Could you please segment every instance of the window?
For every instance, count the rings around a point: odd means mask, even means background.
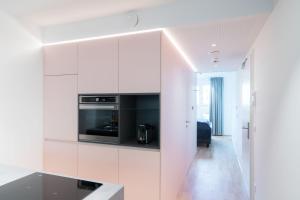
[[[199,86],[197,97],[197,115],[198,121],[209,121],[210,103],[210,84],[208,80],[207,82],[203,83]]]
[[[205,85],[203,86],[202,87],[202,104],[205,105],[209,106],[210,102],[210,85]]]

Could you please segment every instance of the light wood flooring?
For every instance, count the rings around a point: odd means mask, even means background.
[[[249,200],[242,177],[238,162],[232,146],[231,136],[223,136],[221,137],[213,137],[211,146],[210,148],[200,147],[195,160],[191,167],[183,187],[182,191],[179,195],[178,200]]]

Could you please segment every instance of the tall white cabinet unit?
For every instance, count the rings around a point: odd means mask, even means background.
[[[69,176],[77,176],[77,95],[77,75],[78,71],[77,58],[77,44],[65,44],[63,45],[59,45],[49,46],[44,48],[44,170],[52,173],[63,174]]]
[[[196,120],[193,108],[195,105],[193,89],[195,75],[174,46],[163,32],[158,31],[154,32],[130,35],[120,37],[88,41],[71,44],[58,45],[45,47],[44,102],[45,113],[44,128],[44,169],[47,171],[91,180],[123,184],[125,189],[125,200],[153,200],[172,200],[176,198],[188,169],[196,152]],[[152,149],[113,145],[81,143],[77,140],[78,129],[78,94],[107,94],[129,94],[156,93],[160,94],[160,149]]]

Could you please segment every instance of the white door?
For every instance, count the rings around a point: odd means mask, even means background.
[[[197,151],[197,126],[195,105],[196,103],[196,75],[194,72],[188,71],[187,82],[187,89],[186,93],[187,99],[187,106],[186,110],[187,114],[187,125],[186,123],[187,132],[186,130],[187,136],[187,159],[188,157],[187,166],[188,169],[190,165],[194,158]]]
[[[246,184],[248,192],[250,192],[250,121],[251,111],[250,113],[251,91],[251,61],[249,57],[245,62],[240,72],[240,125],[239,127],[241,128],[242,150],[241,159],[242,171]]]

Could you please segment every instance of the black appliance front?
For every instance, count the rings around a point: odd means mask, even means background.
[[[85,198],[90,194],[97,189],[103,184],[86,181],[52,175],[40,173],[35,173],[14,181],[0,187],[0,199],[3,200],[81,200]]]
[[[119,127],[119,96],[117,95],[103,96],[105,95],[80,95],[79,98],[79,141],[90,142],[116,144],[120,144]]]

